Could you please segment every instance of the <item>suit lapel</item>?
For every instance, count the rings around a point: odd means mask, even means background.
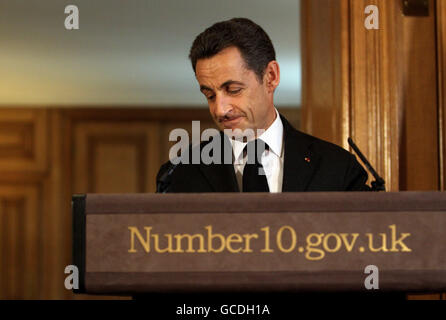
[[[215,164],[207,165],[201,164],[200,169],[203,174],[206,178],[212,187],[212,192],[239,192],[238,185],[236,179],[234,168],[233,164],[220,164],[222,165]]]
[[[293,128],[283,116],[281,117],[284,128],[284,136],[285,144],[283,181],[282,192],[297,192],[306,191],[309,183],[317,166],[320,159],[319,155],[313,153],[310,149],[311,141],[303,134]]]
[[[213,192],[239,192],[238,184],[236,179],[234,167],[232,163],[228,164],[224,164],[224,158],[221,159],[221,164],[211,164],[207,165],[202,163],[199,166],[200,170],[207,180],[211,186]],[[220,133],[220,137],[224,142],[222,145],[222,158],[226,151],[232,157],[232,147],[230,142],[228,138],[222,133]]]

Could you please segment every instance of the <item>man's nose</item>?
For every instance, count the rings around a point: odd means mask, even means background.
[[[230,99],[223,94],[216,94],[215,99],[215,115],[219,117],[222,117],[226,115],[232,108],[230,103]]]

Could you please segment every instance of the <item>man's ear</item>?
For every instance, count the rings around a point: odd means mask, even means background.
[[[280,82],[280,69],[279,65],[277,61],[274,60],[269,62],[265,70],[264,78],[264,82],[268,91],[268,92],[272,92],[276,89]]]

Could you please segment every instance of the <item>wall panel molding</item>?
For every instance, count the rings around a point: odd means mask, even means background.
[[[25,172],[40,173],[48,171],[48,129],[47,125],[48,117],[48,112],[44,109],[8,109],[2,108],[0,111],[0,172]]]
[[[74,192],[116,192],[155,192],[155,183],[153,178],[156,174],[159,167],[159,125],[151,123],[134,122],[130,123],[116,122],[87,122],[75,124],[74,129],[73,143],[74,169]]]
[[[37,185],[28,185],[6,186],[0,183],[0,249],[1,253],[0,266],[0,299],[28,299],[39,298],[43,267],[40,253],[42,237],[42,225],[41,186]]]

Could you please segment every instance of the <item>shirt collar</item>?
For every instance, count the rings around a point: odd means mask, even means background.
[[[276,108],[275,110],[276,114],[276,118],[270,126],[259,138],[266,143],[269,147],[271,151],[279,157],[281,157],[283,145],[283,124]],[[243,150],[247,143],[235,139],[231,139],[232,146],[235,159],[239,159],[243,151]]]
[[[259,138],[265,142],[269,146],[270,150],[274,153],[279,157],[280,157],[282,153],[283,141],[283,125],[279,114],[276,108],[276,118],[272,124]]]

